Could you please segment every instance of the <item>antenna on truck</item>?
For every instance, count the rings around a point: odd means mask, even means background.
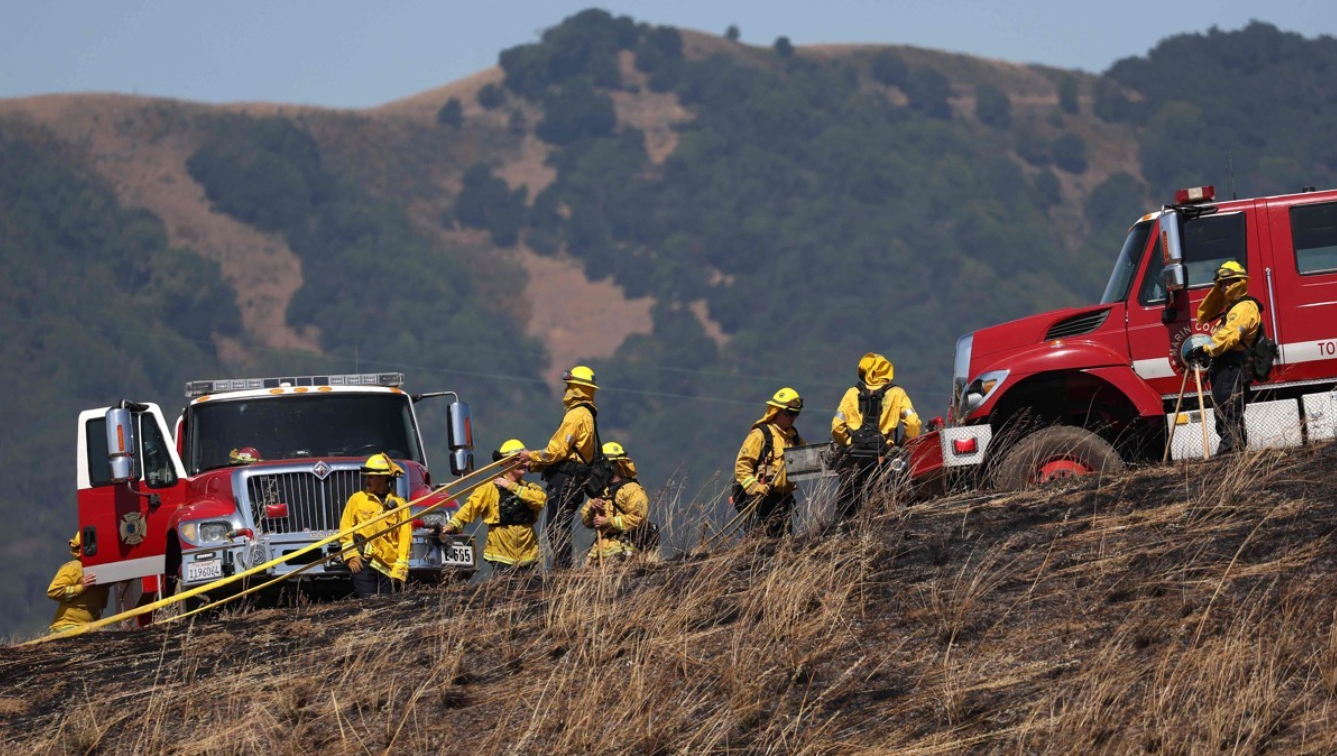
[[[1230,189],[1232,200],[1237,199],[1235,188],[1235,178],[1233,168],[1233,150],[1228,150],[1228,161],[1229,173]]]

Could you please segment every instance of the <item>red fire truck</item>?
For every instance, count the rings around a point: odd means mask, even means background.
[[[84,411],[79,416],[77,500],[85,568],[103,583],[116,583],[123,608],[181,587],[193,587],[284,556],[338,531],[345,501],[361,487],[359,468],[368,456],[385,451],[407,471],[396,483],[398,495],[412,501],[430,493],[434,484],[424,450],[414,405],[430,397],[445,396],[451,474],[460,476],[474,469],[469,407],[453,392],[411,395],[402,390],[402,373],[207,380],[185,384],[189,402],[172,428],[157,404],[123,401],[115,406]],[[409,569],[414,578],[435,579],[450,573],[471,574],[477,563],[471,538],[461,537],[443,545],[427,536],[427,527],[443,524],[456,505],[454,501],[416,521]],[[347,590],[348,572],[328,563],[303,573],[303,588]],[[321,558],[313,551],[270,570],[269,576],[283,575]],[[436,502],[427,498],[415,510]]]
[[[1280,344],[1280,359],[1266,384],[1256,384],[1245,418],[1249,447],[1281,447],[1334,438],[1337,415],[1337,190],[1218,202],[1211,187],[1177,191],[1175,203],[1140,218],[1130,229],[1099,304],[1050,312],[984,328],[961,337],[956,345],[948,428],[922,436],[913,447],[911,474],[924,483],[966,472],[1000,488],[1013,489],[1066,476],[1120,469],[1127,463],[1160,461],[1172,424],[1174,459],[1202,455],[1202,422],[1207,424],[1212,452],[1217,444],[1211,408],[1198,412],[1195,381],[1189,376],[1189,401],[1175,414],[1186,368],[1179,349],[1186,338],[1212,328],[1195,324],[1197,307],[1211,286],[1216,268],[1230,259],[1244,264],[1250,275],[1249,292],[1261,302],[1265,331]]]
[[[954,483],[1015,489],[1068,476],[1122,469],[1126,464],[1161,460],[1168,438],[1174,459],[1203,455],[1202,424],[1207,424],[1209,450],[1217,446],[1212,409],[1198,410],[1195,380],[1188,376],[1189,397],[1181,411],[1174,412],[1186,377],[1180,347],[1191,335],[1212,330],[1196,323],[1196,309],[1211,287],[1216,269],[1227,260],[1239,261],[1249,270],[1249,294],[1261,302],[1265,332],[1280,344],[1280,355],[1268,382],[1255,385],[1245,418],[1249,447],[1287,447],[1337,436],[1337,190],[1218,202],[1211,186],[1177,191],[1175,203],[1144,216],[1131,226],[1099,304],[1038,314],[963,335],[956,343],[951,404],[946,427],[922,435],[910,443],[909,472],[922,491],[934,492]],[[821,468],[819,446],[794,448],[788,455],[792,480],[834,474]]]

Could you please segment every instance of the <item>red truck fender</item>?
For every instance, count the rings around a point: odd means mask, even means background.
[[[1142,406],[1134,397],[1133,388],[1123,388],[1133,381],[1141,384],[1141,392],[1155,394],[1131,369],[1127,356],[1097,342],[1056,340],[1037,345],[1037,348],[1018,356],[1009,356],[1005,362],[989,366],[983,373],[1005,370],[1009,373],[1005,382],[981,405],[971,412],[972,417],[984,417],[993,411],[994,405],[1014,387],[1026,379],[1042,373],[1059,373],[1077,370],[1104,379],[1133,399],[1141,412]],[[1118,380],[1106,377],[1107,371],[1110,376],[1122,373]],[[1156,407],[1159,408],[1159,396],[1155,395]]]

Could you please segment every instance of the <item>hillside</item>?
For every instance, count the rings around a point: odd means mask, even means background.
[[[1195,753],[1329,754],[1337,750],[1330,709],[1337,687],[1337,591],[1332,536],[1337,526],[1337,449],[1330,445],[1289,453],[1264,453],[1157,469],[1012,496],[958,496],[906,507],[889,500],[867,511],[855,537],[802,536],[790,541],[748,541],[639,568],[419,591],[391,600],[272,610],[149,631],[106,632],[36,648],[0,648],[0,718],[6,744],[25,753],[552,753],[1092,754]]]
[[[26,399],[2,415],[16,431],[0,438],[5,458],[41,458],[0,512],[26,507],[19,529],[0,534],[0,556],[20,574],[0,588],[0,632],[38,629],[48,609],[42,591],[73,527],[72,428],[77,411],[131,397],[178,409],[182,381],[204,377],[402,369],[413,391],[455,389],[473,405],[482,454],[509,437],[540,443],[556,421],[555,377],[574,363],[589,362],[600,376],[601,435],[625,443],[652,489],[696,491],[729,465],[743,431],[777,387],[794,385],[809,402],[800,430],[819,439],[861,353],[884,351],[924,417],[944,413],[954,339],[985,324],[1097,298],[1127,225],[1182,185],[1235,182],[1241,196],[1332,183],[1337,169],[1333,39],[1307,39],[1266,25],[1176,37],[1097,76],[900,46],[753,46],[591,10],[499,54],[497,68],[362,112],[248,102],[221,106],[110,94],[0,100],[0,282],[11,294],[0,307],[0,380]],[[440,416],[424,416],[431,458],[440,460]]]

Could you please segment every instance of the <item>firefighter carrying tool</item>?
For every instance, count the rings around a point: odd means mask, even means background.
[[[602,445],[604,456],[615,466],[612,480],[600,496],[587,502],[580,512],[583,525],[594,530],[598,536],[585,563],[602,565],[607,560],[624,560],[634,555],[640,546],[646,546],[651,525],[648,521],[648,497],[638,478],[635,464],[618,442],[608,442]]]
[[[339,528],[349,534],[341,540],[345,562],[351,572],[355,594],[360,598],[394,591],[397,583],[402,583],[408,577],[408,558],[412,537],[409,513],[404,501],[390,492],[392,480],[402,476],[405,471],[383,453],[368,458],[361,469],[365,488],[353,494],[346,503]],[[386,535],[375,539],[370,538],[372,528],[362,527],[365,523],[391,510],[399,512],[386,523],[400,526]]]
[[[459,533],[469,523],[481,518],[487,527],[483,559],[492,565],[494,573],[535,567],[539,563],[540,551],[535,524],[548,498],[542,487],[522,480],[527,468],[524,463],[518,463],[488,485],[477,488],[462,507],[442,529],[445,534]],[[493,456],[496,461],[512,458],[525,448],[521,441],[512,439],[505,442]]]
[[[1216,272],[1213,287],[1198,308],[1197,321],[1202,326],[1220,320],[1211,334],[1211,343],[1196,348],[1188,355],[1192,362],[1205,362],[1210,358],[1208,373],[1214,405],[1216,430],[1219,439],[1218,454],[1228,453],[1246,447],[1244,410],[1249,398],[1253,370],[1248,358],[1248,347],[1258,338],[1261,324],[1261,309],[1257,300],[1248,296],[1248,275],[1244,267],[1233,259],[1222,264]]]
[[[885,465],[907,441],[918,436],[921,430],[921,422],[904,390],[893,383],[894,367],[885,356],[869,352],[860,359],[857,370],[859,383],[845,393],[832,420],[831,433],[838,455],[837,467],[840,477],[837,499],[837,521],[847,521],[856,515],[867,493],[865,489],[870,479],[888,469]]]
[[[541,472],[547,486],[548,504],[546,529],[555,569],[568,568],[572,565],[572,518],[584,499],[584,485],[599,451],[597,424],[597,409],[594,403],[595,392],[599,389],[593,371],[585,366],[577,366],[566,372],[562,378],[566,386],[563,398],[565,413],[562,421],[543,450],[524,450],[519,453],[520,461]]]

